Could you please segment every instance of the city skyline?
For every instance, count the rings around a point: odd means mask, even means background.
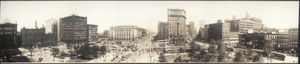
[[[273,28],[283,29],[290,28],[298,28],[298,2],[294,1],[276,2],[277,1],[257,2],[253,1],[247,2],[233,1],[235,2],[222,2],[200,1],[195,2],[183,1],[178,2],[176,1],[172,2],[160,1],[142,1],[134,2],[120,1],[116,2],[112,1],[98,1],[94,2],[88,1],[79,1],[66,2],[62,1],[40,2],[36,1],[24,2],[20,1],[16,2],[2,1],[1,4],[1,9],[0,24],[3,20],[8,19],[15,23],[15,20],[18,24],[18,32],[22,27],[30,28],[34,28],[34,22],[38,20],[38,26],[41,27],[44,23],[46,27],[46,32],[50,32],[51,28],[50,29],[51,25],[48,21],[51,19],[58,19],[75,14],[81,16],[87,17],[88,24],[94,24],[98,25],[98,32],[101,33],[105,30],[108,30],[111,26],[122,25],[133,25],[140,26],[147,29],[151,31],[157,32],[157,28],[158,22],[167,22],[167,9],[174,8],[185,9],[187,13],[187,22],[191,21],[195,22],[195,29],[199,30],[200,25],[216,23],[218,19],[232,19],[233,15],[239,18],[245,17],[246,13],[250,13],[250,17],[254,17],[261,18],[263,23],[268,27]],[[275,9],[277,11],[271,11]]]

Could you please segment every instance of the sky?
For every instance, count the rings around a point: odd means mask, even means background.
[[[187,22],[195,22],[196,29],[198,29],[205,24],[216,23],[218,19],[232,19],[233,15],[234,17],[239,18],[245,17],[247,12],[251,17],[256,17],[262,19],[263,25],[264,23],[267,27],[274,28],[282,29],[291,28],[298,28],[299,1],[1,1],[0,18],[0,23],[4,23],[8,20],[13,23],[18,23],[18,31],[24,27],[29,28],[33,28],[36,20],[40,28],[43,24],[46,28],[46,32],[51,32],[51,23],[55,20],[74,14],[81,16],[87,17],[88,24],[94,24],[98,25],[98,32],[100,33],[108,29],[112,26],[123,25],[134,25],[156,32],[157,28],[158,22],[167,22],[167,9],[185,9],[187,18]]]

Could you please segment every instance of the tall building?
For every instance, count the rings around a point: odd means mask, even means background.
[[[87,21],[87,17],[85,17],[74,15],[70,15],[72,16],[63,17],[65,18],[60,18],[59,31],[59,40],[62,42],[73,43],[88,42],[88,36]]]
[[[288,32],[290,37],[290,41],[293,42],[298,42],[298,28],[292,28],[288,30]]]
[[[137,40],[142,37],[143,37],[143,32],[144,32],[143,28],[142,28],[135,26],[127,25],[123,25],[125,26],[114,26],[109,29],[109,36],[110,40],[114,40],[127,41],[133,41]]]
[[[109,30],[104,30],[102,35],[104,39],[105,38],[108,38],[109,36]]]
[[[58,26],[57,22],[54,22],[52,25],[52,34],[54,35],[54,39],[57,41],[59,41],[59,37]]]
[[[37,25],[38,24],[35,24],[35,28],[27,28],[23,27],[21,30],[22,45],[24,47],[30,47],[30,48],[34,46],[42,45],[44,43],[45,33],[45,27],[38,28]]]
[[[188,36],[187,28],[186,23],[186,13],[184,9],[168,9],[168,35],[169,37],[178,36]]]
[[[168,28],[167,30],[168,26],[166,22],[159,22],[158,27],[158,33],[156,37],[156,40],[163,40],[168,38]]]
[[[231,24],[227,23],[221,21],[223,20],[218,20],[218,22],[217,23],[209,24],[208,32],[209,34],[209,39],[218,40],[224,39],[223,38],[227,35],[224,34],[227,34],[229,31],[229,25]]]
[[[193,38],[196,36],[197,32],[195,27],[194,26],[194,22],[189,22],[188,26],[187,24],[187,28],[188,36],[189,36]]]
[[[160,22],[158,25],[158,33],[155,37],[155,40],[173,40],[172,42],[176,42],[175,40],[181,39],[183,39],[179,41],[183,41],[184,42],[179,42],[178,40],[178,43],[188,42],[189,41],[196,36],[196,32],[197,33],[193,22],[191,22],[188,24],[186,24],[186,13],[184,9],[168,9],[168,20],[165,24],[165,22]]]
[[[231,27],[230,26],[231,24],[227,22],[225,22],[222,20],[218,20],[218,22],[213,24],[209,24],[208,33],[209,37],[207,38],[211,40],[211,39],[216,40],[222,40],[226,45],[227,43],[227,46],[231,47],[235,47],[238,43],[238,32],[231,31]]]
[[[209,32],[208,34],[209,25],[204,25],[204,28],[200,30],[200,35],[201,33],[200,39],[206,41],[210,40],[209,39]]]
[[[89,42],[97,41],[98,39],[98,25],[89,24],[87,25],[88,27],[88,36]]]
[[[43,38],[43,42],[41,46],[50,46],[57,45],[58,44],[57,35],[53,33],[46,33],[44,37]]]
[[[255,32],[259,32],[262,28],[263,30],[263,27],[262,20],[258,18],[252,17],[250,17],[247,13],[245,17],[240,19],[236,19],[235,17],[232,19],[227,19],[224,21],[231,23],[231,28],[235,28],[230,30],[233,31],[238,31],[239,33],[243,33],[243,34],[248,32],[250,31]]]
[[[18,48],[20,44],[17,43],[17,24],[7,23],[3,23],[5,24],[0,24],[0,49],[13,49]]]

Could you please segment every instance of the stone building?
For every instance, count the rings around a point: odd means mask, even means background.
[[[186,13],[184,9],[168,9],[168,35],[169,37],[178,36],[188,36],[188,33],[186,23]]]
[[[88,36],[89,42],[97,41],[98,39],[98,25],[88,24]]]
[[[249,33],[247,34],[240,34],[240,42],[239,44],[244,46],[258,49],[263,49],[266,44],[264,44],[268,41],[267,40],[271,42],[273,47],[278,49],[281,48],[294,48],[294,46],[290,45],[294,43],[290,43],[290,39],[289,41],[290,38],[288,34],[272,33]]]
[[[0,24],[0,49],[14,49],[19,47],[20,45],[21,44],[17,42],[17,24],[9,23],[3,23],[5,24]]]
[[[45,27],[38,28],[36,22],[35,24],[35,28],[27,28],[23,27],[21,30],[22,45],[23,47],[27,47],[31,48],[37,46],[42,45],[43,42],[44,44],[44,39],[46,35],[45,36],[46,31],[45,33]]]
[[[158,27],[158,32],[156,38],[156,40],[163,40],[168,38],[168,28],[167,30],[168,26],[166,22],[159,22]]]
[[[209,39],[209,35],[208,31],[209,25],[204,25],[204,28],[199,31],[201,32],[200,35],[201,33],[200,38],[201,40],[208,41]]]
[[[231,30],[230,24],[231,26],[231,24],[227,22],[225,22],[222,20],[218,20],[218,22],[213,24],[209,24],[208,33],[209,36],[208,37],[209,40],[214,40],[218,41],[216,40],[222,40],[226,45],[227,43],[227,46],[231,47],[235,47],[238,43],[238,32],[232,31]]]
[[[57,41],[59,41],[59,36],[58,27],[58,23],[56,22],[55,21],[52,25],[52,34],[56,36],[53,38]]]
[[[192,39],[193,38],[196,36],[197,32],[195,27],[194,26],[194,22],[189,22],[189,23],[187,26],[188,37],[189,35]]]
[[[88,42],[88,34],[87,21],[87,17],[85,17],[74,15],[70,15],[72,16],[68,16],[66,17],[60,18],[59,31],[59,39],[61,42],[72,43],[77,43]]]
[[[46,33],[44,37],[43,38],[43,44],[42,42],[41,46],[53,46],[58,44],[57,35],[53,33]]]
[[[121,26],[114,26],[109,29],[109,38],[110,40],[121,41],[133,41],[137,40],[142,37],[143,37],[143,33],[144,35],[145,33],[144,29],[136,26],[128,25],[125,25]]]
[[[248,14],[247,13],[245,17],[240,19],[236,19],[234,16],[233,19],[226,19],[225,22],[227,22],[231,23],[231,28],[235,28],[233,29],[230,30],[232,31],[238,31],[238,32],[243,34],[249,32],[249,31],[254,32],[260,32],[263,28],[264,25],[262,24],[262,20],[258,18],[248,16],[250,15]]]
[[[288,29],[288,33],[290,37],[290,41],[293,42],[298,42],[298,28],[290,28],[292,29]]]
[[[154,38],[157,40],[162,40],[171,39],[175,37],[182,37],[187,39],[191,39],[196,36],[196,32],[197,33],[193,22],[191,22],[188,24],[186,24],[186,11],[183,9],[168,9],[168,21],[166,22],[159,22],[158,27],[158,33],[156,37]]]

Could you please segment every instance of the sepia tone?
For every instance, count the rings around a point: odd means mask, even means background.
[[[166,14],[157,14],[162,15],[164,15],[166,20],[161,21],[156,19],[141,19],[152,21],[150,20],[155,20],[155,24],[145,21],[139,21],[142,23],[138,23],[130,20],[129,21],[123,20],[128,23],[124,23],[120,15],[112,19],[117,19],[121,20],[117,22],[112,21],[96,20],[90,21],[89,19],[90,15],[81,15],[80,12],[61,16],[49,20],[43,19],[47,22],[42,24],[42,21],[31,21],[28,22],[20,20],[20,17],[12,18],[8,16],[10,12],[0,12],[8,14],[1,14],[0,29],[0,62],[26,62],[49,63],[71,63],[75,62],[88,63],[298,63],[298,27],[279,28],[269,27],[274,24],[263,23],[265,18],[256,17],[247,12],[238,17],[234,15],[229,18],[223,18],[215,19],[206,23],[203,21],[191,21],[187,19],[194,13],[191,13],[183,7],[174,8],[170,7],[158,10]],[[135,18],[139,19],[156,13],[152,10],[143,11],[148,14]],[[135,17],[133,12],[128,14],[126,18]],[[289,24],[296,22],[287,20],[286,23]],[[110,28],[105,28],[102,26],[108,24]],[[8,3],[13,3],[5,1],[2,8]],[[35,27],[32,28],[25,26],[29,24]],[[16,9],[7,7],[3,9]],[[83,3],[87,1],[80,2],[76,1],[76,3]],[[287,5],[291,7],[299,7],[297,6]],[[95,9],[90,9],[85,11],[97,10]],[[102,18],[105,16],[100,16],[96,18]],[[118,11],[128,11],[119,9]],[[93,14],[97,12],[87,12]],[[206,12],[212,14],[218,14],[216,13]],[[79,7],[84,5],[77,4]],[[127,13],[118,13],[121,15]],[[290,17],[295,17],[294,15],[290,15]],[[253,13],[261,13],[259,12],[250,12]],[[77,6],[69,6],[73,8]],[[47,17],[47,13],[43,16]],[[294,13],[299,13],[297,12],[290,11]],[[21,25],[22,28],[17,28]],[[282,13],[278,13],[279,16]]]

